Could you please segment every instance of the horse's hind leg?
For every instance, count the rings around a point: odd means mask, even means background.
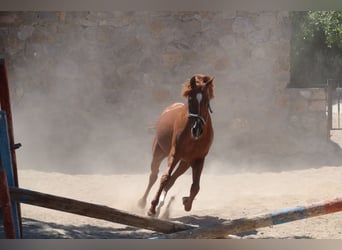
[[[160,200],[160,196],[163,191],[165,187],[165,186],[169,180],[172,172],[174,168],[177,164],[179,161],[179,159],[175,158],[173,154],[170,155],[168,161],[168,166],[165,173],[161,178],[160,185],[158,190],[154,198],[151,203],[151,206],[148,212],[148,215],[153,216],[157,215],[156,214],[156,209],[157,205],[161,202],[162,204],[164,201],[165,200]],[[163,196],[162,199],[164,198]]]
[[[192,166],[192,170],[193,182],[191,186],[190,192],[190,196],[188,197],[183,197],[183,203],[185,211],[189,211],[191,210],[193,201],[195,197],[198,193],[200,189],[200,179],[203,167],[204,161],[204,159],[199,159],[201,160],[197,160]]]
[[[166,156],[159,146],[158,143],[155,142],[153,149],[153,158],[151,164],[151,172],[149,178],[149,182],[143,196],[138,202],[139,207],[143,208],[147,205],[146,204],[147,197],[152,187],[156,181],[158,177],[159,169],[160,165],[162,161]]]

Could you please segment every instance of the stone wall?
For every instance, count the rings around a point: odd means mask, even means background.
[[[290,89],[287,89],[288,99],[289,114],[290,114],[288,122],[292,130],[297,130],[302,127],[306,137],[327,137],[326,99],[327,101],[326,90],[327,89],[321,88]]]
[[[24,167],[75,172],[147,172],[151,157],[150,151],[153,135],[149,129],[158,118],[164,107],[173,102],[184,101],[180,96],[181,84],[195,73],[203,73],[215,76],[215,98],[212,103],[215,132],[215,142],[208,160],[208,169],[235,168],[231,165],[247,164],[262,165],[270,158],[277,160],[271,164],[275,169],[285,155],[291,158],[303,152],[315,152],[316,148],[309,151],[305,139],[319,138],[314,142],[321,145],[321,139],[326,132],[323,107],[319,103],[317,115],[306,112],[317,104],[305,105],[306,91],[286,89],[290,76],[289,54],[291,33],[287,12],[242,12],[238,11],[206,12],[142,12],[19,12],[1,13],[0,18],[1,53],[6,59],[13,103],[16,138],[24,144],[18,157]]]

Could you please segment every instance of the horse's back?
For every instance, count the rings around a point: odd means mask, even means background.
[[[173,113],[172,111],[176,111],[184,106],[184,103],[173,103],[173,104],[168,106],[168,107],[164,109],[163,114],[162,112],[161,116],[165,115],[165,114],[170,112]]]

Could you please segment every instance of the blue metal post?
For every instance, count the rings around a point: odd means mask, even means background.
[[[5,172],[4,178],[0,181],[5,182],[7,178],[7,183],[1,183],[1,187],[16,187],[13,174],[10,147],[8,132],[6,117],[6,113],[0,110],[0,169],[1,173]],[[20,238],[20,226],[17,205],[15,202],[10,202],[11,210],[12,208],[12,213],[6,213],[6,216],[10,216],[8,215],[11,214],[13,220],[15,233],[15,238]]]

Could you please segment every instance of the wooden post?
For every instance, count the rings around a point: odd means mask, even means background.
[[[331,136],[331,131],[333,128],[333,94],[337,86],[335,81],[331,79],[328,79],[327,82],[327,137],[329,141]]]
[[[10,95],[8,82],[6,69],[5,64],[4,58],[0,58],[0,102],[1,110],[5,111],[6,113],[7,124],[10,147],[12,165],[15,185],[18,187],[18,181],[17,166],[15,148],[13,125],[12,114],[10,102]]]
[[[144,229],[165,233],[170,233],[194,228],[193,226],[149,217],[140,216],[125,212],[105,206],[89,203],[57,196],[42,193],[18,188],[10,188],[10,194],[13,202],[14,201],[47,208],[66,212],[89,217],[108,221]]]
[[[168,234],[153,238],[154,239],[185,239],[189,238],[194,239],[205,239],[224,238],[228,235],[251,231],[258,228],[272,226],[308,218],[342,211],[342,198],[331,200],[329,200],[311,205],[307,207],[298,207],[276,211],[272,213],[249,218],[245,218],[229,221],[208,227],[204,227]]]
[[[332,128],[332,105],[333,107],[332,99],[333,87],[331,83],[331,81],[327,80],[327,137],[329,141],[330,139],[330,132]]]
[[[2,213],[5,238],[10,239],[15,239],[16,237],[14,222],[14,219],[12,211],[11,200],[8,185],[6,173],[2,163],[1,156],[0,159],[0,196],[1,206],[0,206]]]
[[[9,141],[9,145],[11,157],[11,164],[12,172],[13,176],[14,186],[19,187],[16,156],[15,149],[16,149],[14,139],[13,124],[11,107],[9,87],[5,62],[4,58],[0,58],[0,110],[5,111],[6,115],[7,122],[7,126]],[[16,208],[18,214],[20,237],[22,237],[22,226],[21,213],[20,204],[16,204]]]

